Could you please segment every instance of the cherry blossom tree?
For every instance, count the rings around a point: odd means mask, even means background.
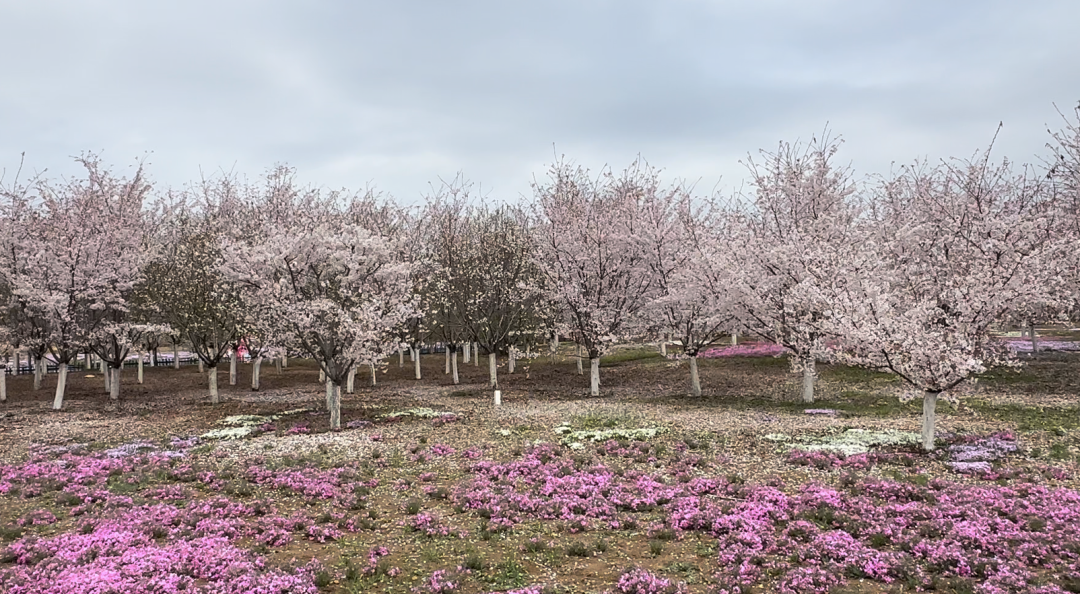
[[[654,295],[655,286],[649,269],[645,243],[639,239],[639,206],[643,197],[658,192],[659,184],[656,172],[639,159],[617,177],[605,169],[596,180],[590,178],[587,170],[559,161],[550,168],[548,184],[533,182],[537,264],[553,297],[560,302],[590,359],[590,394],[599,395],[599,360]]]
[[[332,429],[340,429],[340,390],[358,364],[371,363],[389,350],[395,329],[407,319],[417,315],[415,299],[411,297],[408,265],[397,260],[397,246],[362,226],[348,221],[334,206],[343,196],[334,193],[325,200],[305,199],[301,208],[294,204],[280,224],[243,244],[227,244],[224,250],[236,256],[225,260],[223,268],[229,279],[240,287],[243,301],[250,304],[257,303],[295,344],[317,361],[327,380],[328,406]],[[317,196],[317,192],[308,192],[308,196]]]
[[[674,185],[667,195],[653,197],[644,204],[640,235],[647,242],[649,263],[658,291],[657,297],[645,308],[645,316],[656,321],[661,333],[675,337],[683,347],[683,356],[689,361],[691,393],[695,396],[702,395],[697,361],[699,352],[719,342],[736,323],[735,304],[730,286],[731,280],[727,212],[714,200],[693,200],[688,190]]]
[[[1080,103],[1073,112],[1074,120],[1062,114],[1063,128],[1057,131],[1051,131],[1053,156],[1048,165],[1047,176],[1051,183],[1057,206],[1057,217],[1058,223],[1055,246],[1049,259],[1057,275],[1058,287],[1054,299],[1057,310],[1070,322],[1080,325]]]
[[[957,397],[972,377],[994,367],[1015,364],[1009,352],[989,334],[990,325],[1007,316],[1017,304],[1044,300],[1045,252],[1053,243],[1054,214],[1046,208],[1046,185],[1027,168],[1017,174],[1007,160],[997,165],[989,163],[989,151],[971,160],[948,162],[932,168],[924,165],[903,168],[898,175],[884,183],[875,200],[872,218],[863,228],[865,235],[860,254],[843,261],[828,293],[833,296],[834,312],[830,319],[842,339],[836,351],[840,362],[893,372],[923,399],[923,448],[933,450],[936,404],[941,394]]]
[[[103,169],[95,156],[89,155],[77,159],[87,171],[87,179],[74,179],[60,185],[41,179],[33,187],[30,202],[38,204],[39,214],[30,218],[21,242],[12,245],[14,264],[8,281],[19,301],[18,308],[40,322],[44,340],[60,369],[53,409],[62,408],[67,376],[67,366],[88,346],[107,363],[106,382],[113,400],[119,397],[119,371],[132,340],[137,340],[143,331],[129,320],[129,301],[140,278],[145,258],[143,203],[151,188],[140,165],[131,180],[120,179]]]
[[[859,207],[851,200],[855,190],[848,169],[835,167],[831,162],[841,143],[826,136],[820,140],[815,137],[805,146],[781,143],[777,152],[761,151],[762,161],[747,160],[754,193],[750,204],[731,225],[731,251],[727,260],[732,271],[731,288],[737,292],[743,325],[752,333],[792,350],[792,370],[803,374],[803,402],[813,402],[817,360],[829,357],[827,324],[831,303],[822,289],[837,273],[833,259],[837,250],[853,249],[859,240],[853,233],[852,223],[859,215]]]

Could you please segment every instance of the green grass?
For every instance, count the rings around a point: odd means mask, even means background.
[[[610,367],[630,362],[654,360],[665,360],[663,356],[654,347],[646,348],[631,348],[618,350],[609,354],[602,356],[600,362],[600,367]]]
[[[1062,407],[1027,406],[1018,404],[1012,404],[992,405],[984,401],[972,400],[966,404],[982,415],[1006,422],[1015,422],[1019,431],[1052,431],[1056,432],[1080,429],[1080,406]]]

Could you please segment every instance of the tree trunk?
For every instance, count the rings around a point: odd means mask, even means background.
[[[417,352],[418,348],[411,345],[410,344],[409,349],[410,362],[414,362],[417,360],[418,356]]]
[[[238,358],[236,349],[233,349],[230,354],[230,372],[229,377],[230,385],[236,386],[237,382],[237,358]]]
[[[459,377],[458,366],[457,351],[455,350],[451,355],[451,365],[453,381],[455,385],[459,384]]]
[[[420,356],[418,347],[410,347],[410,356],[412,359],[414,364],[415,380],[422,380],[421,371],[421,367]]]
[[[590,358],[590,392],[591,396],[595,397],[599,396],[599,387],[600,383],[599,378],[599,368],[600,358],[598,356],[594,358]]]
[[[105,366],[104,360],[101,360],[101,374],[104,379],[104,386],[106,394],[111,394],[112,377],[108,367]]]
[[[513,374],[515,370],[515,358],[512,349],[508,354],[508,360],[507,358],[508,366],[508,373]]]
[[[200,373],[206,373],[206,368],[202,359],[198,357],[198,369]]]
[[[376,367],[374,363],[370,364],[371,382],[372,387],[377,385]]]
[[[219,404],[220,400],[218,387],[217,368],[215,366],[208,368],[209,388],[211,404]],[[201,358],[200,363],[201,365]]]
[[[143,354],[138,352],[137,375],[137,380],[139,384],[144,384],[144,369]]]
[[[180,360],[178,346],[175,342],[172,344],[173,358],[173,365],[174,369],[180,369]]]
[[[698,368],[698,359],[696,354],[690,357],[689,362],[690,368],[691,390],[692,395],[696,397],[701,397],[701,389]]]
[[[473,344],[473,356],[474,366],[478,368],[480,364],[479,353],[479,344],[475,342]]]
[[[1038,340],[1034,324],[1033,322],[1029,322],[1028,331],[1029,329],[1030,340],[1032,348],[1032,356],[1034,357],[1038,352]]]
[[[583,375],[583,365],[582,348],[579,342],[576,347],[576,360],[577,372],[579,375]]]
[[[260,391],[261,370],[261,366],[264,358],[260,355],[255,358],[252,363],[252,374],[251,387],[252,391]]]
[[[34,363],[34,390],[40,390],[41,388],[43,378],[45,374],[44,371],[44,357],[40,356],[35,358]]]
[[[733,346],[737,346],[738,344],[738,336],[736,332],[731,333],[731,345]]]
[[[280,374],[282,373],[282,356],[279,356],[274,358],[275,368],[277,373]]]
[[[120,384],[121,368],[119,367],[109,369],[112,375],[112,379],[110,385],[110,400],[117,402],[119,398],[120,390]]]
[[[355,366],[349,369],[347,376],[346,385],[346,392],[349,394],[353,394],[354,390],[356,370]]]
[[[809,356],[804,362],[803,377],[802,401],[805,403],[814,403],[814,391],[816,375],[815,363],[815,358]]]
[[[448,375],[451,373],[450,352],[449,347],[444,347],[445,370],[443,374]]]
[[[92,354],[88,352],[84,354],[84,364],[83,366],[84,370],[88,371],[92,369]]]
[[[403,368],[404,364],[404,349],[400,348],[398,350],[399,368]]]
[[[281,364],[283,368],[288,368],[288,358],[287,354],[283,354],[285,355],[282,355],[282,359]]]
[[[150,367],[154,367],[158,366],[159,356],[158,348],[156,347],[150,351]]]
[[[662,333],[660,340],[660,352],[662,356],[667,357],[667,333]]]
[[[319,382],[322,383],[326,381],[327,380],[326,376],[325,371],[320,368],[319,375]]]
[[[923,447],[925,451],[933,451],[935,448],[935,435],[936,405],[940,392],[926,390],[924,393],[923,414],[922,435]]]
[[[470,352],[471,350],[469,341],[463,345],[463,360],[465,364],[470,363]]]
[[[328,407],[330,414],[330,430],[341,430],[341,412],[340,401],[341,403],[340,387],[329,381],[327,383],[327,391]]]
[[[490,351],[488,356],[489,364],[489,374],[490,384],[492,388],[498,388],[497,361],[497,355],[494,351]]]
[[[5,365],[0,371],[0,402],[6,402],[7,398],[7,383],[6,379],[7,373],[7,363],[5,359]]]
[[[54,398],[53,407],[54,410],[60,410],[62,409],[66,388],[66,384],[68,372],[66,364],[61,363],[59,367],[58,381]],[[4,399],[6,399],[6,384],[4,387]]]

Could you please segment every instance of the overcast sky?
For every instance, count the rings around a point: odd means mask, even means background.
[[[0,0],[0,165],[10,178],[25,151],[27,168],[59,176],[78,172],[70,157],[94,150],[119,173],[145,154],[158,187],[178,186],[225,169],[256,178],[277,162],[295,166],[301,181],[329,188],[362,189],[369,184],[405,203],[416,203],[440,177],[449,180],[460,170],[494,201],[516,201],[559,155],[595,170],[606,164],[619,171],[639,154],[671,179],[694,181],[700,194],[740,187],[747,153],[820,134],[826,126],[845,140],[838,162],[852,165],[858,175],[888,173],[892,162],[970,155],[990,142],[1000,121],[1004,123],[994,153],[1020,162],[1046,155],[1047,127],[1062,127],[1054,104],[1069,115],[1080,99],[1080,3],[1075,0],[877,1],[544,0],[214,1]]]

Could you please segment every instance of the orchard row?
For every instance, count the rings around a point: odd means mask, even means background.
[[[218,401],[215,369],[228,353],[245,348],[258,368],[264,358],[299,352],[317,361],[326,379],[331,426],[340,427],[340,390],[359,368],[379,365],[393,352],[434,342],[447,344],[456,383],[457,353],[467,344],[487,352],[495,387],[498,356],[527,357],[556,346],[561,335],[577,342],[590,362],[590,393],[599,394],[599,357],[626,336],[655,336],[680,343],[690,366],[692,394],[700,395],[696,355],[732,333],[748,333],[791,350],[792,370],[804,373],[803,399],[812,402],[816,361],[834,361],[893,372],[924,401],[924,448],[933,449],[936,399],[960,394],[973,375],[1016,361],[990,334],[991,325],[1078,319],[1080,310],[1080,108],[1051,139],[1052,157],[1045,165],[1018,167],[982,152],[971,159],[904,166],[889,178],[861,182],[835,161],[840,142],[826,136],[747,159],[751,190],[741,195],[700,197],[682,183],[663,184],[657,171],[639,159],[623,171],[593,173],[565,161],[555,162],[523,206],[478,201],[462,176],[434,190],[420,207],[406,208],[373,193],[330,192],[297,185],[292,169],[277,166],[254,184],[229,175],[205,180],[180,190],[156,190],[140,167],[130,179],[115,176],[92,156],[82,157],[86,177],[60,182],[43,177],[4,185],[0,238],[0,299],[8,345],[61,363],[54,408],[62,408],[67,366],[82,352],[94,352],[116,374],[131,351],[155,350],[163,340],[186,343],[209,369],[210,399]],[[112,380],[111,395],[118,399],[120,381]]]

